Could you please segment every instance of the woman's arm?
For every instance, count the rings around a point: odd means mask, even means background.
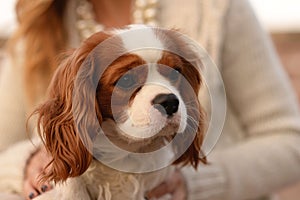
[[[23,139],[28,138],[26,132],[25,125],[26,119],[25,110],[24,95],[22,70],[23,70],[20,64],[22,55],[17,54],[20,56],[11,59],[7,56],[3,62],[1,62],[0,85],[0,151],[8,147],[14,143]]]
[[[188,169],[184,170],[188,183],[190,199],[201,199],[212,200],[221,199],[236,200],[257,198],[271,193],[275,190],[300,179],[300,123],[299,112],[296,100],[288,79],[279,62],[269,39],[257,21],[249,4],[244,0],[232,0],[227,16],[225,42],[222,57],[222,73],[228,99],[228,104],[240,121],[241,125],[247,133],[247,139],[240,143],[223,150],[214,150],[208,158],[212,164],[207,166],[200,166],[198,173]]]

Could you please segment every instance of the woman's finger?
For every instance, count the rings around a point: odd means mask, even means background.
[[[184,188],[180,187],[179,188],[175,190],[172,196],[172,200],[186,200],[187,198],[186,190]]]
[[[44,150],[45,149],[40,149],[36,152],[35,152],[29,160],[27,164],[25,172],[24,185],[24,193],[26,197],[26,198],[35,197],[43,193],[52,189],[52,187],[49,183],[41,181],[41,175],[43,171],[45,166],[49,163],[49,159],[46,154]]]
[[[152,190],[147,193],[146,195],[147,199],[158,198],[163,196],[169,193],[170,193],[168,184],[165,182],[163,182],[163,183],[156,187]]]
[[[169,194],[172,196],[172,200],[182,200],[186,199],[187,193],[187,191],[184,177],[183,176],[179,170],[175,170],[175,172],[164,182],[147,193],[146,196],[149,199],[154,198],[158,198],[163,196],[167,194]]]
[[[25,188],[23,188],[26,200],[29,200],[34,198],[38,196],[39,194],[39,193],[32,185],[29,181],[25,181],[23,187]]]
[[[41,181],[40,180],[39,175],[38,173],[35,177],[37,178],[30,180],[30,185],[31,183],[32,187],[34,187],[39,193],[40,194],[44,192],[46,192],[48,186],[44,183]]]
[[[28,165],[27,167],[26,178],[25,180],[37,191],[40,193],[42,193],[42,188],[43,184],[40,180],[40,175],[42,172],[42,168],[38,165],[40,164],[35,162],[37,161],[34,159],[32,159],[32,160]]]

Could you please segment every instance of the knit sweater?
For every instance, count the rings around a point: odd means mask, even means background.
[[[222,82],[215,77],[209,77],[214,80],[212,89],[217,92],[215,98],[222,104],[221,90],[223,82],[226,90],[226,117],[221,136],[213,149],[207,148],[209,165],[201,165],[197,171],[188,167],[183,169],[188,188],[188,195],[190,200],[227,200],[260,199],[266,198],[277,189],[292,183],[300,179],[300,117],[296,99],[288,79],[279,62],[273,47],[268,37],[257,21],[249,4],[246,0],[188,0],[160,0],[159,4],[158,21],[160,26],[168,28],[178,28],[202,45],[208,52],[218,67],[222,77]],[[19,67],[17,71],[9,70],[2,74],[0,88],[1,93],[0,104],[1,113],[9,113],[1,116],[0,125],[0,139],[1,147],[7,146],[10,142],[22,139],[19,132],[24,131],[23,121],[25,114],[25,110],[22,105],[23,92],[21,82],[15,82],[16,78],[22,77],[22,71]],[[67,21],[68,29],[73,30],[74,20],[74,9],[70,6]],[[70,45],[76,47],[80,43],[78,35],[74,31],[70,31]],[[210,99],[205,94],[199,98],[201,102],[207,102],[207,112],[210,113],[209,106]]]
[[[226,88],[227,104],[227,115],[222,134],[217,144],[208,157],[210,165],[200,166],[199,171],[195,172],[191,169],[183,169],[186,177],[189,190],[189,199],[225,200],[262,199],[277,189],[294,182],[300,178],[299,161],[300,156],[299,135],[300,126],[299,119],[299,109],[288,79],[279,62],[269,39],[255,17],[249,3],[244,0],[231,0],[222,21],[221,28],[208,28],[211,32],[208,41],[216,39],[214,37],[222,38],[222,42],[216,42],[213,48],[206,48],[218,64]],[[208,27],[215,25],[214,21],[210,21]],[[211,9],[209,13],[214,13]]]

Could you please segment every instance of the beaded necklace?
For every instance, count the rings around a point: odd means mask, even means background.
[[[95,15],[93,11],[93,7],[91,3],[86,0],[80,0],[78,6],[76,10],[76,18],[77,16],[76,26],[78,30],[81,40],[84,40],[93,34],[93,33],[104,30],[105,28],[104,26],[98,23],[95,19]],[[132,8],[133,9],[132,14],[132,22],[136,24],[145,24],[153,26],[157,25],[156,17],[158,0],[135,0],[133,5]]]

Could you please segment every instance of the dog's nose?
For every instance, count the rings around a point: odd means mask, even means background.
[[[164,114],[168,114],[166,115],[171,116],[178,111],[179,101],[175,94],[158,94],[152,101],[153,106],[162,113]]]

